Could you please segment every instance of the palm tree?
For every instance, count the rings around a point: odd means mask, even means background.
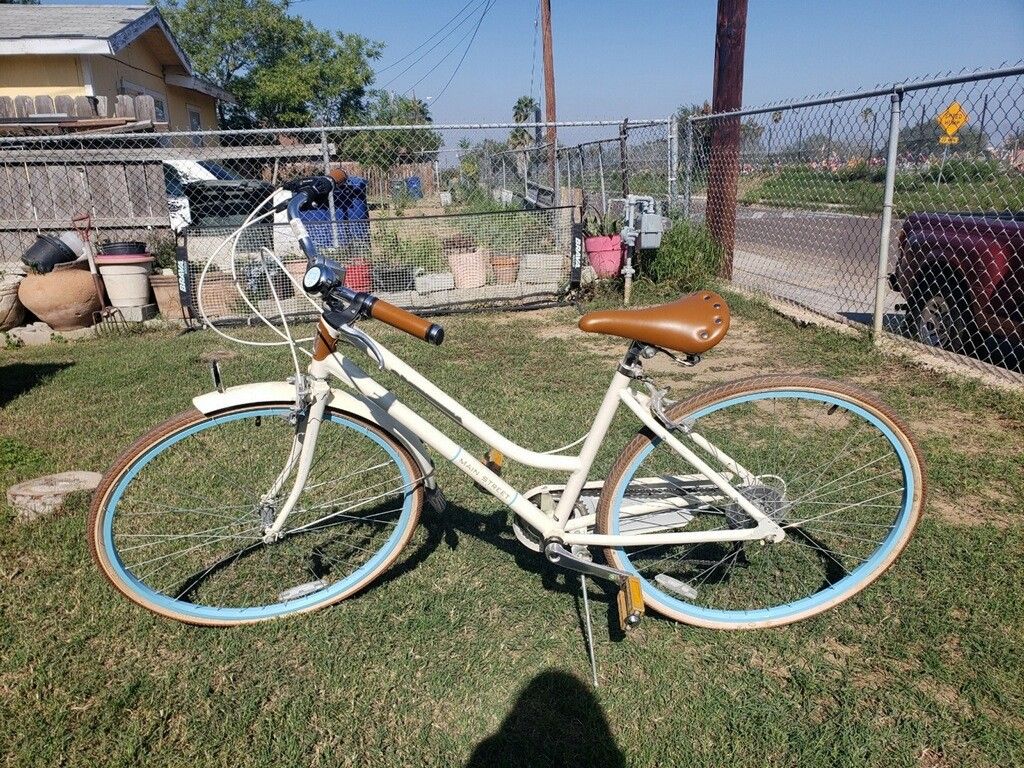
[[[871,123],[872,125],[870,137],[866,151],[867,156],[866,161],[870,162],[873,152],[875,125],[874,121],[875,113],[871,107],[865,107],[860,114],[861,120],[866,124]]]
[[[530,96],[520,96],[513,106],[513,118],[516,123],[529,122],[539,108],[537,101]],[[508,145],[513,149],[526,149],[534,143],[527,128],[516,127],[510,132]],[[525,177],[529,167],[529,161],[528,152],[516,153],[516,164],[521,176]]]

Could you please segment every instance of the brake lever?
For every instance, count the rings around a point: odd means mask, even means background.
[[[373,340],[360,329],[349,323],[346,323],[335,326],[336,330],[353,346],[360,349],[372,358],[378,365],[379,369],[383,371],[385,367],[383,355],[381,351]]]

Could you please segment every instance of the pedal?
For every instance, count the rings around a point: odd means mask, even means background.
[[[640,580],[634,576],[627,576],[621,584],[617,599],[619,614],[619,624],[624,633],[637,626],[645,613],[645,608]]]
[[[485,467],[496,475],[501,476],[504,457],[501,452],[491,447],[482,457]],[[491,492],[479,483],[474,482],[476,489],[482,492],[490,494]]]

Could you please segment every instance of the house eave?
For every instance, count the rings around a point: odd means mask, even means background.
[[[200,78],[192,76],[172,73],[166,73],[164,79],[167,84],[198,92],[230,104],[236,104],[237,100],[231,93],[216,85]]]
[[[107,39],[99,38],[58,37],[48,38],[29,38],[0,40],[0,56],[25,55],[111,55],[115,52]]]

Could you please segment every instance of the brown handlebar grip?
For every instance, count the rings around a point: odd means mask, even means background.
[[[444,328],[439,325],[378,298],[374,302],[370,310],[371,317],[385,323],[436,346],[442,343],[444,336]]]

